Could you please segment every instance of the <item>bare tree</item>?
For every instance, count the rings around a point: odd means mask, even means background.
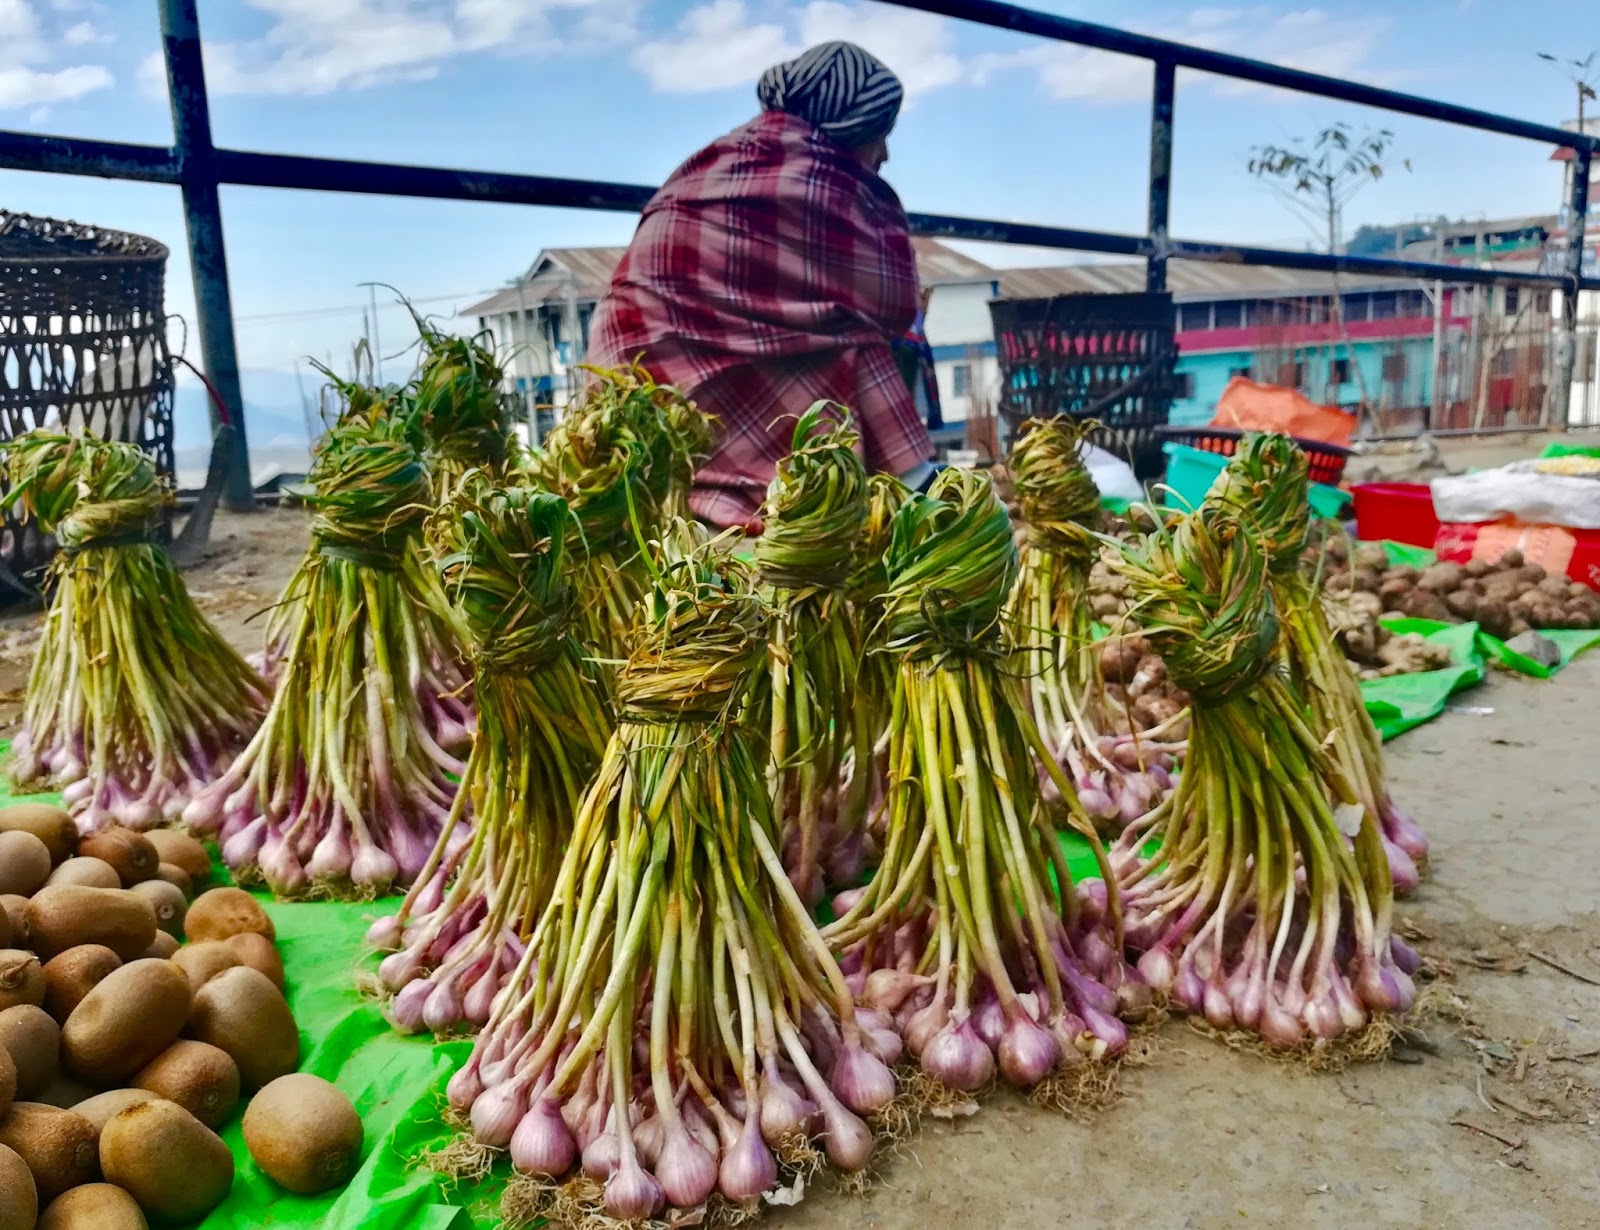
[[[1341,122],[1319,131],[1312,139],[1294,138],[1286,145],[1267,144],[1252,147],[1247,166],[1250,174],[1269,184],[1310,227],[1317,241],[1332,256],[1342,249],[1345,207],[1362,189],[1384,177],[1395,133],[1387,129],[1355,130]],[[1332,316],[1350,367],[1354,374],[1363,411],[1370,405],[1368,388],[1346,327],[1339,273],[1333,272]],[[1401,160],[1400,166],[1409,172],[1410,160]]]

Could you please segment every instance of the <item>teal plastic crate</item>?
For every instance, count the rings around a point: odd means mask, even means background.
[[[1169,441],[1163,446],[1169,460],[1164,483],[1171,490],[1164,503],[1182,510],[1198,507],[1204,499],[1212,484],[1228,463],[1228,457]],[[1339,519],[1350,499],[1349,493],[1337,488],[1313,482],[1308,497],[1314,515],[1325,518]]]

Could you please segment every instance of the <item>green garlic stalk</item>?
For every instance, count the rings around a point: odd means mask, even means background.
[[[1155,823],[1126,830],[1115,852],[1129,917],[1127,939],[1148,982],[1185,1013],[1203,1014],[1214,1027],[1256,1031],[1274,1048],[1361,1034],[1372,1015],[1405,1011],[1415,994],[1390,945],[1391,883],[1378,828],[1310,723],[1294,682],[1281,668],[1280,619],[1267,574],[1272,544],[1248,522],[1213,503],[1144,541],[1126,545],[1119,567],[1128,578],[1148,636],[1165,659],[1174,681],[1192,696],[1193,720],[1185,767],[1170,806]]]
[[[484,1025],[495,996],[519,960],[530,929],[548,903],[580,799],[603,754],[613,726],[602,695],[571,635],[573,597],[566,544],[572,516],[561,498],[527,488],[500,488],[480,471],[468,471],[445,503],[428,519],[427,534],[445,589],[467,624],[472,643],[478,716],[477,735],[453,806],[431,857],[395,915],[378,920],[368,935],[375,947],[393,952],[380,967],[380,979],[395,996],[389,1016],[403,1032]]]
[[[38,429],[3,447],[9,506],[18,504],[61,548],[50,568],[51,603],[26,690],[21,727],[6,771],[19,789],[57,789],[85,834],[114,823],[141,830],[178,819],[196,794],[224,770],[252,733],[266,708],[268,686],[199,611],[160,542],[171,493],[149,456],[136,446]]]
[[[824,849],[829,883],[852,888],[859,880],[865,848],[866,775],[860,775],[840,797],[846,759],[867,763],[872,753],[871,715],[855,694],[861,665],[845,585],[867,511],[867,477],[847,411],[818,402],[797,420],[790,453],[779,462],[761,514],[765,529],[754,548],[762,589],[774,612],[768,668],[754,691],[748,721],[763,736],[769,753],[767,780],[774,809],[785,828],[784,861],[801,896],[813,904],[822,897]]]
[[[836,899],[840,917],[824,931],[851,976],[863,979],[865,1002],[895,1014],[906,1042],[926,1073],[952,1090],[975,1091],[999,1072],[1010,1084],[1037,1086],[1062,1069],[1122,1051],[1128,1034],[1116,1015],[1128,973],[1121,960],[1117,896],[1075,887],[1053,827],[1040,805],[1032,758],[1046,753],[1017,678],[1007,669],[1001,610],[1019,565],[1011,524],[986,475],[952,468],[939,476],[927,496],[913,496],[894,518],[883,602],[883,636],[899,667],[891,721],[889,812],[881,862],[869,886]],[[1072,817],[1110,876],[1105,854],[1054,762],[1048,764]]]
[[[312,546],[290,585],[296,612],[272,705],[254,738],[226,775],[191,803],[184,820],[197,831],[217,834],[224,860],[243,882],[262,880],[279,896],[370,897],[412,881],[425,865],[450,812],[462,764],[435,734],[454,718],[440,700],[443,672],[465,679],[464,663],[442,657],[459,653],[468,633],[419,549],[421,526],[433,502],[426,471],[398,419],[382,417],[341,422],[321,442],[311,471]]]
[[[807,1140],[821,1131],[834,1164],[859,1170],[871,1149],[871,1135],[858,1116],[880,1110],[894,1095],[894,1078],[875,1051],[898,1040],[863,1023],[840,971],[780,864],[778,836],[759,761],[738,718],[767,651],[769,615],[746,568],[716,541],[680,522],[670,528],[652,563],[657,579],[639,611],[629,658],[618,679],[619,723],[578,811],[553,894],[466,1065],[449,1084],[451,1103],[468,1115],[476,1148],[508,1151],[518,1178],[507,1191],[507,1208],[550,1217],[554,1206],[626,1220],[697,1207],[715,1193],[749,1209],[778,1181],[774,1155],[815,1156]]]

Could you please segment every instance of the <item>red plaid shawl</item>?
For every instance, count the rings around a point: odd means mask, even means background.
[[[832,400],[853,408],[870,468],[901,474],[930,459],[931,444],[889,346],[917,315],[917,282],[906,217],[894,191],[833,141],[799,118],[772,110],[706,147],[677,170],[652,200],[593,320],[589,362],[606,367],[641,359],[656,380],[675,386],[721,420],[715,452],[698,473],[690,504],[696,515],[718,526],[752,523],[778,460],[788,452],[793,418],[818,399]]]

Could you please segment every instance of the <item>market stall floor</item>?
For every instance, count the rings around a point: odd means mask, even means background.
[[[1470,1227],[1474,1230],[1570,1230],[1597,1225],[1600,1191],[1594,1161],[1600,1146],[1600,902],[1592,876],[1600,861],[1600,653],[1589,653],[1549,681],[1489,672],[1485,684],[1450,701],[1465,708],[1408,732],[1388,746],[1396,795],[1424,824],[1433,843],[1432,877],[1396,911],[1403,931],[1424,954],[1449,971],[1450,1016],[1428,1026],[1428,1042],[1394,1062],[1317,1075],[1228,1050],[1177,1021],[1160,1031],[1147,1065],[1123,1070],[1121,1102],[1104,1112],[1072,1122],[1001,1092],[970,1119],[928,1123],[881,1171],[865,1197],[815,1187],[798,1208],[773,1210],[766,1224],[812,1230],[1025,1227]],[[393,1048],[389,1062],[363,1066],[356,1077],[378,1111],[368,1129],[384,1144],[339,1210],[288,1203],[263,1216],[248,1172],[209,1227],[316,1225],[335,1230],[403,1224],[425,1230],[464,1230],[471,1196],[440,1193],[412,1164],[436,1130],[425,1117],[460,1042],[442,1051],[388,1035],[354,989],[355,941],[329,938],[288,905],[275,909],[291,967],[323,966],[314,983],[301,982],[302,1012],[346,1025],[308,1041],[308,1067],[333,1077],[349,1048]],[[219,517],[217,560],[188,577],[202,604],[240,646],[255,648],[261,628],[245,619],[278,591],[304,546],[303,518],[271,511],[251,518]],[[13,718],[31,651],[28,618],[0,622],[0,722]],[[386,1204],[402,1221],[372,1216]]]

